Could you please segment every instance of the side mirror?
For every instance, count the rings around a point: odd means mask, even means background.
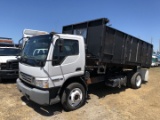
[[[24,48],[22,47],[24,47],[26,42],[31,38],[29,37],[23,37],[19,40],[18,45],[19,43],[19,48],[22,49]]]
[[[21,38],[18,43],[19,46],[17,46],[21,49],[22,49],[23,43],[23,38]]]
[[[59,52],[63,52],[64,46],[64,40],[63,39],[59,39],[58,42]]]

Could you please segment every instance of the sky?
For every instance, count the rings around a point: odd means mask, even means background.
[[[151,40],[154,47],[155,52],[159,49],[160,34],[160,0],[0,0],[0,37],[8,37],[13,39],[16,44],[22,37],[22,31],[25,29],[31,29],[45,31],[49,32],[54,31],[60,33],[62,32],[62,27],[66,25],[72,24],[94,19],[103,18],[108,18],[110,21],[111,28],[112,27],[129,34],[139,38],[147,42],[151,43]]]

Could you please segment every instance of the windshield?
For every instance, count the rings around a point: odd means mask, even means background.
[[[44,61],[46,60],[48,53],[48,52],[52,38],[52,35],[40,35],[42,36],[31,37],[26,43],[23,50],[22,51],[21,58],[23,59],[20,61],[30,65],[37,66],[41,66]]]
[[[0,56],[15,56],[19,55],[20,51],[20,49],[12,48],[0,48]]]

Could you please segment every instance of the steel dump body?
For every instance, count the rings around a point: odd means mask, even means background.
[[[61,31],[65,34],[74,34],[81,35],[84,37],[86,45],[86,51],[87,57],[86,62],[86,66],[92,66],[98,62],[98,64],[105,64],[114,66],[115,65],[128,68],[138,66],[146,68],[149,68],[151,65],[152,53],[153,45],[150,44],[140,39],[120,31],[110,27],[106,26],[106,24],[109,20],[105,18],[101,18],[96,20],[88,21],[76,24],[68,25],[63,27],[63,31]]]

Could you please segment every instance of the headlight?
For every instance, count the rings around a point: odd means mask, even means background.
[[[42,88],[49,88],[49,84],[48,80],[35,80],[35,85]]]

